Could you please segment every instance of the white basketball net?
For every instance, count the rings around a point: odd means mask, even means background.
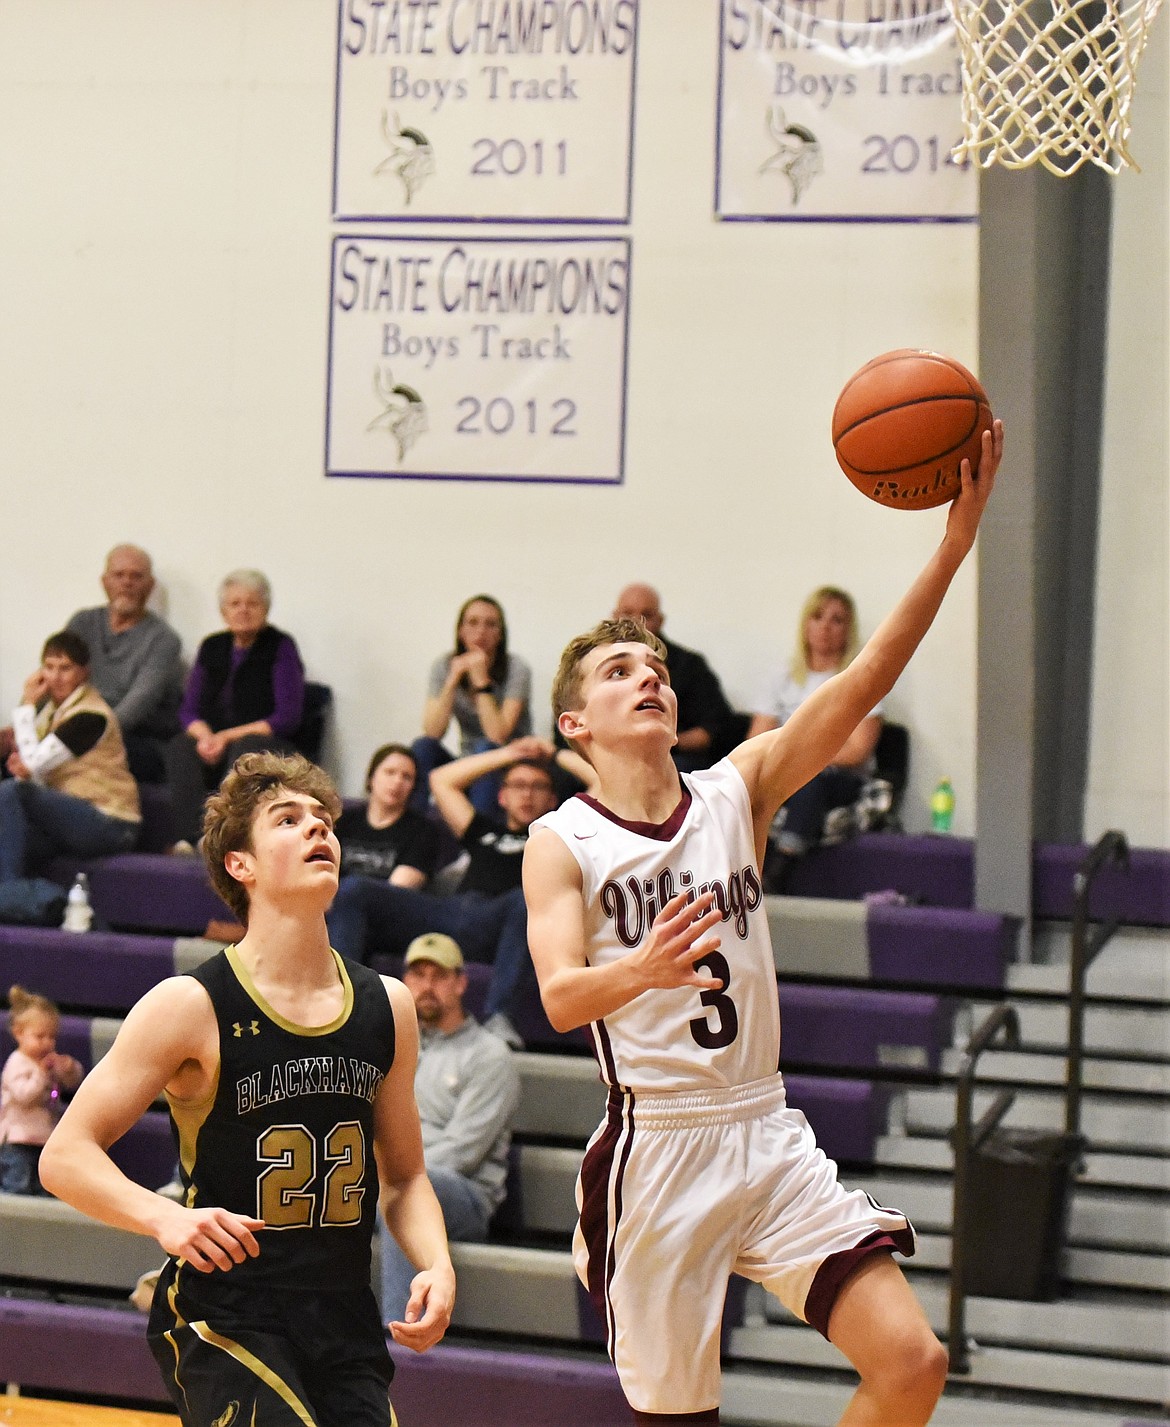
[[[968,157],[986,169],[994,163],[1017,169],[1039,162],[1058,176],[1067,176],[1089,161],[1115,174],[1135,163],[1126,145],[1130,133],[1129,110],[1136,83],[1136,67],[1162,0],[946,0],[955,21],[964,73],[962,108],[964,138],[954,151],[955,157]]]

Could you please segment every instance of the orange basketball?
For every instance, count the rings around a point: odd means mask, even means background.
[[[993,415],[986,392],[972,373],[951,357],[923,350],[897,349],[872,359],[849,379],[836,402],[832,420],[832,438],[839,465],[856,487],[868,497],[891,508],[917,510],[934,507],[952,499],[960,490],[959,464],[965,456],[977,473],[983,432],[992,426]]]

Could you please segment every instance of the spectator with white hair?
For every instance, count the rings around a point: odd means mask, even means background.
[[[259,571],[244,569],[227,574],[219,587],[219,604],[226,628],[202,640],[186,686],[179,716],[183,731],[168,744],[166,759],[176,841],[171,850],[188,851],[199,839],[204,801],[241,754],[258,751],[293,752],[304,709],[304,670],[296,644],[289,635],[267,622],[272,596],[268,580]]]
[[[165,620],[146,608],[155,584],[150,554],[136,545],[125,543],[115,546],[107,556],[101,582],[108,603],[76,612],[65,627],[83,638],[90,651],[89,680],[117,716],[132,774],[141,782],[161,782],[165,777],[165,750],[167,742],[179,731],[178,709],[182,692],[181,639]]]

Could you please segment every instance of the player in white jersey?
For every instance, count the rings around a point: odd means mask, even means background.
[[[779,805],[830,761],[859,721],[892,687],[932,622],[951,581],[972,546],[1002,453],[1002,425],[985,437],[977,481],[965,462],[942,542],[912,586],[848,668],[824,684],[783,727],[748,740],[708,772],[680,776],[671,760],[677,709],[661,644],[638,621],[608,620],[566,647],[552,691],[559,730],[596,771],[597,797],[580,796],[533,824],[524,867],[531,948],[548,1017],[558,1031],[591,1024],[609,1096],[608,1115],[590,1142],[579,1179],[574,1264],[607,1323],[610,1351],[637,1422],[718,1423],[720,1326],[726,1282],[733,1271],[760,1282],[842,1349],[862,1379],[840,1424],[911,1427],[927,1422],[945,1381],[946,1356],[889,1250],[913,1251],[913,1232],[902,1214],[842,1188],[801,1113],[787,1109],[778,1070],[779,1024],[774,967],[758,871],[769,826]]]

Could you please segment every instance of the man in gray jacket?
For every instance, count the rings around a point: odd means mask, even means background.
[[[449,1241],[478,1242],[486,1240],[489,1220],[504,1197],[511,1127],[520,1095],[519,1075],[506,1042],[482,1027],[462,1006],[467,983],[461,949],[449,935],[429,932],[414,939],[406,950],[403,980],[414,998],[421,1033],[415,1083],[427,1172],[443,1210]],[[401,1319],[415,1271],[381,1224],[382,1318]]]
[[[146,608],[155,584],[149,554],[135,545],[122,544],[109,551],[101,581],[108,604],[77,611],[66,627],[83,638],[90,649],[90,681],[117,715],[131,771],[140,782],[165,781],[164,746],[179,729],[177,714],[182,691],[181,650],[179,637],[166,621]]]

